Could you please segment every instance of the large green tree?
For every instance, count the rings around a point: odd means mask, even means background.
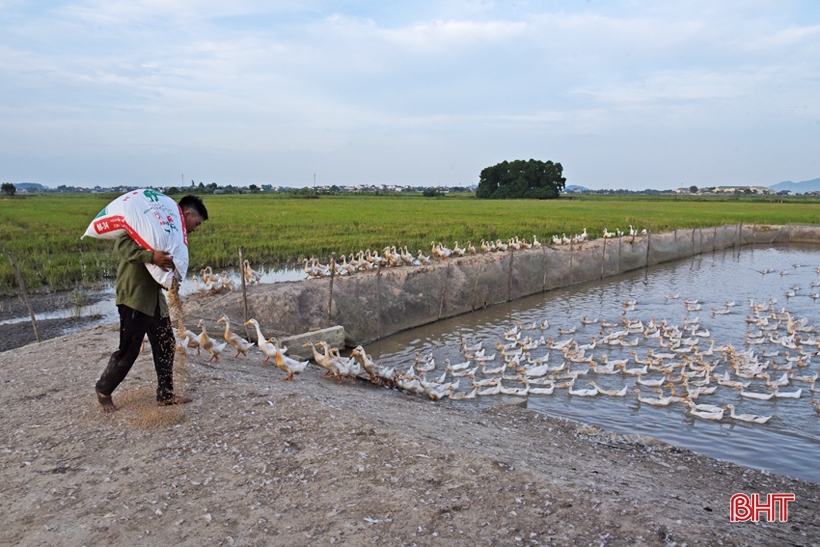
[[[12,183],[2,183],[2,193],[12,196],[16,193],[16,188],[14,184]]]
[[[560,163],[546,162],[530,159],[529,161],[517,160],[510,162],[505,161],[482,170],[476,194],[476,198],[493,199],[518,199],[522,198],[539,199],[553,199],[558,197],[561,191],[565,188],[566,178],[562,176],[562,167]]]

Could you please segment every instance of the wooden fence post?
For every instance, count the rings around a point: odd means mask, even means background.
[[[512,300],[511,296],[512,292],[512,282],[513,260],[513,252],[514,250],[512,246],[510,246],[510,260],[508,280],[508,301]]]
[[[8,251],[8,256],[16,278],[20,287],[23,297],[29,311],[34,332],[37,343],[41,342],[39,335],[33,310],[22,277],[14,261],[13,256],[11,251]]]
[[[242,294],[243,310],[243,324],[248,321],[248,310],[246,288],[245,271],[244,267],[243,248],[240,246],[238,250]],[[245,323],[244,327],[246,336],[246,339],[249,339],[249,334],[248,327]]]
[[[335,271],[336,261],[335,263],[336,253],[333,251],[330,269],[329,299],[328,304],[328,308],[327,323],[328,327],[331,326],[332,299],[333,287],[333,283],[335,275]]]

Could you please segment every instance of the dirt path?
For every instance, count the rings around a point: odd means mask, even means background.
[[[185,393],[196,398],[190,406],[162,408],[153,407],[154,375],[150,355],[144,353],[114,397],[121,411],[105,417],[96,408],[92,387],[116,344],[116,327],[109,326],[0,353],[0,391],[4,414],[0,435],[0,545],[420,545],[816,545],[820,543],[820,485],[775,476],[700,456],[646,439],[631,439],[509,405],[478,412],[366,385],[336,385],[311,367],[293,382],[279,382],[282,372],[261,363],[260,355],[211,363],[192,356],[185,365]],[[794,492],[787,523],[730,523],[729,498],[735,493]]]

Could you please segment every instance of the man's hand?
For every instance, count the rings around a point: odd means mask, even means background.
[[[174,269],[174,264],[173,260],[172,255],[164,251],[157,250],[159,251],[153,251],[152,264],[157,266],[166,271]]]

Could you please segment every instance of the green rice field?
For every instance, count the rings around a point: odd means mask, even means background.
[[[197,271],[206,265],[221,268],[237,265],[239,246],[255,267],[293,264],[310,255],[326,260],[332,252],[349,254],[366,248],[380,249],[387,245],[407,246],[413,254],[419,248],[429,255],[431,241],[441,241],[450,247],[456,239],[462,246],[470,239],[477,247],[480,239],[506,239],[516,235],[531,241],[534,234],[544,243],[554,234],[576,234],[586,228],[591,237],[599,237],[605,228],[628,230],[629,225],[654,231],[738,223],[751,224],[820,224],[820,201],[816,198],[715,198],[652,196],[585,196],[544,201],[520,200],[478,200],[470,196],[450,196],[443,198],[397,195],[322,196],[316,200],[276,194],[202,196],[211,218],[189,240],[191,256],[190,270]],[[17,286],[7,254],[11,250],[29,291],[58,290],[92,286],[116,274],[116,258],[112,255],[113,242],[80,237],[90,222],[116,195],[108,194],[45,195],[0,197],[0,294],[14,294]]]

